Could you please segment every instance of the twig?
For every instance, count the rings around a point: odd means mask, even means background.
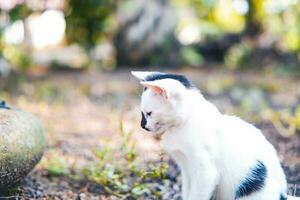
[[[297,192],[297,187],[298,189],[297,184],[295,184],[294,189],[293,196],[296,196]]]
[[[4,197],[0,197],[0,199],[5,199],[16,198],[20,196],[2,196]]]

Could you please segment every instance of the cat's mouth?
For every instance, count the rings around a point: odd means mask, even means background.
[[[166,128],[165,124],[160,124],[162,123],[156,125],[158,126],[155,127],[155,131],[152,131],[156,134],[162,134],[167,130],[167,126]]]
[[[151,126],[150,127],[145,125],[141,127],[145,130],[156,135],[161,134],[163,134],[168,128],[165,123],[158,122],[156,123]]]
[[[164,132],[160,126],[159,128],[158,128],[154,131],[152,131],[156,134],[162,134]]]
[[[160,126],[156,126],[153,128],[142,127],[143,129],[151,133],[158,134],[162,134],[164,131],[162,127]]]

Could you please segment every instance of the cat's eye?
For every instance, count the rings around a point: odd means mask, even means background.
[[[146,116],[149,117],[152,115],[152,112],[146,112]]]

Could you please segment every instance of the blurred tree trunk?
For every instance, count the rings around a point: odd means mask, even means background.
[[[247,0],[249,7],[249,9],[246,15],[246,25],[245,29],[243,33],[244,36],[249,36],[247,37],[253,38],[260,34],[262,31],[262,25],[260,20],[259,19],[260,16],[263,11],[263,4],[262,0]]]
[[[130,0],[125,2],[137,6],[129,11],[124,11],[124,9],[119,9],[118,13],[120,25],[119,31],[115,37],[114,44],[116,48],[117,58],[117,62],[119,66],[137,65],[158,64],[165,64],[176,65],[179,55],[180,46],[173,34],[177,23],[176,15],[174,9],[168,0]]]

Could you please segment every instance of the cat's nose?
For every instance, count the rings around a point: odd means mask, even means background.
[[[146,127],[147,121],[144,114],[143,115],[143,111],[142,113],[141,126],[142,128],[148,131],[149,131],[151,130]]]

